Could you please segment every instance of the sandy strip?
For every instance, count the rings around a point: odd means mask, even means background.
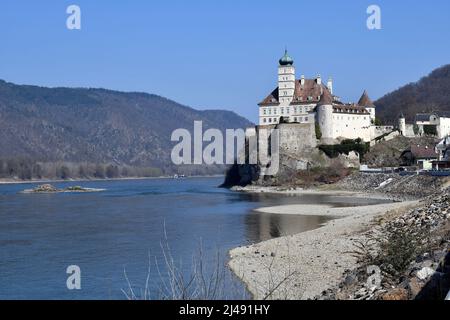
[[[325,195],[334,196],[353,197],[362,198],[381,199],[392,200],[393,198],[386,194],[378,192],[373,192],[369,193],[365,192],[350,191],[344,190],[336,190],[320,188],[310,189],[295,188],[285,189],[287,188],[273,187],[249,186],[245,187],[235,187],[230,190],[247,193],[254,194],[272,194],[295,195]]]
[[[349,208],[345,207],[336,208],[329,205],[285,205],[281,206],[260,208],[254,211],[262,213],[281,214],[306,215],[310,216],[314,215],[317,216],[345,216],[350,214],[348,212]]]
[[[345,271],[356,267],[356,259],[349,253],[355,249],[354,242],[364,237],[360,233],[368,229],[373,223],[374,218],[386,213],[402,212],[412,207],[418,206],[419,201],[410,201],[367,206],[343,208],[332,208],[325,206],[293,205],[259,209],[263,212],[301,214],[311,214],[313,208],[316,215],[324,215],[343,216],[343,218],[330,221],[324,226],[318,229],[295,235],[274,239],[250,246],[238,248],[231,250],[229,266],[240,279],[245,283],[255,299],[311,299],[329,288],[339,284]]]

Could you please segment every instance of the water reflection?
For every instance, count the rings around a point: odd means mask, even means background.
[[[334,218],[331,217],[310,215],[312,216],[285,214],[274,214],[257,212],[252,210],[245,217],[245,235],[248,242],[255,243],[289,235],[293,235],[315,229],[323,225]],[[351,207],[373,205],[391,202],[389,200],[341,196],[322,194],[306,194],[302,195],[296,194],[281,194],[259,193],[257,194],[247,194],[243,195],[246,201],[259,203],[261,207],[267,207],[288,205],[301,204],[326,204],[332,207]]]
[[[284,236],[297,234],[303,232],[315,229],[320,226],[333,219],[322,216],[305,216],[289,215],[271,214],[256,212],[245,217],[246,233],[247,240],[251,243],[254,243]]]

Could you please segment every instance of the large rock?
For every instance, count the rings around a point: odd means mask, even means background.
[[[418,279],[423,280],[423,281],[426,280],[432,276],[435,272],[436,271],[429,267],[425,267],[418,271],[416,275]]]

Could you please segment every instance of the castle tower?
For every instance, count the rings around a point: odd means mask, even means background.
[[[398,122],[400,134],[403,136],[405,136],[406,132],[406,120],[403,114],[404,113],[402,113],[399,119],[399,124]]]
[[[316,120],[320,127],[322,135],[322,141],[333,141],[333,104],[332,97],[328,90],[325,89],[317,106],[317,116]]]
[[[294,62],[292,58],[288,54],[286,49],[284,56],[279,60],[278,75],[278,81],[279,99],[280,105],[289,105],[292,101],[294,96],[295,86],[295,71]]]
[[[366,90],[365,90],[362,95],[358,103],[359,106],[365,107],[370,114],[370,116],[372,123],[374,123],[376,118],[376,107],[370,98]]]

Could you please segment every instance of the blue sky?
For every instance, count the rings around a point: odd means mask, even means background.
[[[0,3],[0,78],[15,83],[49,86],[100,87],[128,91],[142,91],[161,95],[198,109],[226,109],[235,111],[253,121],[257,120],[257,105],[276,85],[277,62],[286,46],[295,60],[298,78],[302,73],[311,78],[320,73],[324,79],[333,75],[336,94],[349,101],[356,101],[365,88],[374,99],[407,83],[417,80],[439,66],[450,63],[450,2],[446,0],[414,1],[401,0],[343,1],[330,0],[314,1],[293,0],[275,1],[234,0],[222,1],[204,0],[172,1],[51,0],[30,1],[13,0]],[[82,13],[82,31],[71,31],[66,28],[66,7],[71,4],[80,5]],[[382,12],[382,30],[369,31],[366,27],[366,8],[372,4],[380,5]]]

